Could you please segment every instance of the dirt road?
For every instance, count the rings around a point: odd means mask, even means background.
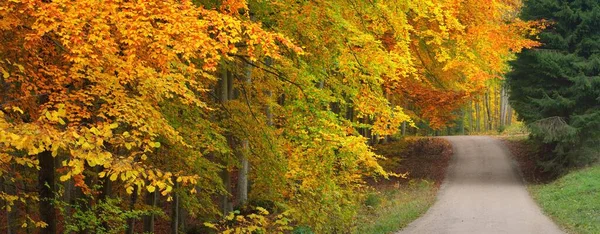
[[[544,234],[563,233],[550,219],[543,215],[538,207],[529,195],[516,167],[509,156],[509,152],[499,140],[490,137],[478,136],[458,136],[445,138],[452,143],[454,154],[449,167],[446,179],[443,183],[436,202],[425,215],[398,233],[475,233],[479,234],[498,233],[537,233]]]

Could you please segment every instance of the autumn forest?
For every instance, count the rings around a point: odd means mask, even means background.
[[[520,52],[535,51],[546,44],[542,33],[558,24],[541,17],[521,17],[522,0],[269,0],[180,0],[142,1],[0,0],[0,213],[0,229],[13,233],[291,233],[346,233],[356,229],[356,216],[366,197],[361,192],[371,189],[367,181],[407,176],[386,170],[378,163],[383,157],[373,147],[408,136],[464,135],[498,132],[523,118],[515,112],[534,108],[509,96],[513,89],[522,95],[532,92],[515,88],[533,86],[511,78],[521,70],[510,73]],[[524,114],[526,124],[543,118]],[[545,142],[560,142],[559,137]]]

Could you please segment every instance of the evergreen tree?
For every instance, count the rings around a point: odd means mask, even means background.
[[[510,101],[522,120],[530,126],[533,138],[543,143],[548,151],[552,151],[543,163],[547,169],[559,172],[564,168],[586,164],[598,158],[600,145],[600,2],[596,0],[525,0],[521,18],[525,20],[547,20],[550,26],[539,35],[541,47],[522,51],[512,63],[513,71],[507,75],[507,81],[510,88]]]

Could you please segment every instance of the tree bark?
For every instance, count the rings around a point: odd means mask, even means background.
[[[40,189],[39,198],[40,198],[39,207],[40,219],[48,225],[46,228],[40,229],[40,233],[45,234],[52,234],[56,233],[56,215],[54,201],[53,201],[56,188],[55,183],[55,171],[54,158],[50,151],[44,151],[38,155],[40,169],[38,175],[38,180]]]
[[[469,116],[468,114],[469,120],[469,134],[473,134],[472,133],[474,129],[473,111],[473,104],[471,100],[469,103],[469,110],[468,108]]]
[[[507,114],[507,124],[508,126],[512,125],[512,110],[513,110],[511,106],[509,104]]]
[[[130,198],[129,210],[131,211],[134,210],[136,202],[137,202],[138,194],[137,195],[138,191],[137,186],[134,186],[134,188]],[[129,218],[127,221],[127,228],[125,233],[129,234],[133,234],[134,232],[135,219],[133,218]]]
[[[248,182],[249,162],[247,156],[248,140],[242,141],[242,146],[238,154],[238,158],[240,163],[240,167],[238,170],[238,186],[237,184],[238,191],[237,195],[239,203],[239,205],[244,206],[248,199]]]
[[[222,181],[224,187],[227,193],[221,196],[221,210],[224,216],[231,211],[232,206],[230,203],[229,194],[231,194],[231,179],[229,171],[227,167],[226,162],[223,162],[223,168],[220,174]],[[221,69],[222,76],[219,83],[220,103],[225,104],[229,99],[229,84],[228,86],[229,81],[228,70],[224,62],[222,62]],[[228,141],[231,142],[230,138]]]
[[[484,96],[485,97],[484,102],[485,107],[487,115],[486,130],[492,130],[492,120],[490,104],[490,97],[489,92],[486,92]]]
[[[18,207],[12,207],[11,211],[6,210],[5,208],[6,215],[6,230],[7,234],[16,234],[17,232],[16,217],[16,208]],[[2,189],[1,191],[7,193],[5,194],[14,195],[15,193],[14,184],[9,181],[10,180],[5,180],[3,176],[0,176],[0,184],[2,185]],[[6,206],[9,204],[5,203],[3,204]]]
[[[171,233],[173,234],[177,234],[179,230],[179,210],[180,212],[179,205],[179,197],[177,193],[173,193],[172,209],[171,216]],[[175,178],[174,181],[174,189],[178,188],[178,184]]]
[[[152,214],[145,216],[144,216],[143,220],[144,224],[143,225],[144,229],[144,233],[154,233],[155,217],[155,216],[152,212]],[[146,205],[153,207],[151,208],[155,208],[157,204],[157,191],[155,191],[151,193],[146,193],[146,197],[145,199]]]
[[[241,166],[238,168],[237,195],[239,205],[242,206],[247,202],[249,189],[248,185],[249,183],[248,179],[249,167],[249,161],[247,153],[249,148],[249,143],[248,139],[243,139],[241,145],[241,149],[237,150],[238,156],[238,160]],[[249,64],[246,67],[246,77],[245,81],[246,85],[250,86],[252,81],[252,68]],[[268,104],[265,108],[266,121],[268,126],[272,126],[272,116],[271,109]],[[271,91],[268,90],[264,92],[270,99],[271,95]],[[248,95],[246,93],[246,98]]]
[[[504,91],[505,91],[503,86],[500,91],[500,97],[499,114],[499,127],[502,128],[504,127],[505,123],[505,110]]]
[[[477,132],[481,132],[481,122],[480,105],[478,98],[476,101],[475,99],[475,114],[476,126],[476,130]]]

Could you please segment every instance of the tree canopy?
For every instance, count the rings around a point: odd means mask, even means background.
[[[53,234],[61,227],[72,231],[109,232],[133,232],[135,220],[144,216],[144,231],[153,231],[154,212],[171,207],[170,218],[174,232],[180,229],[180,209],[213,229],[282,231],[291,226],[307,226],[317,232],[333,232],[352,229],[358,205],[363,198],[356,192],[366,189],[365,178],[396,176],[383,170],[371,146],[398,133],[401,124],[440,129],[454,120],[458,109],[508,71],[507,61],[513,59],[516,52],[539,45],[532,37],[543,25],[538,21],[521,20],[516,17],[521,5],[519,0],[311,1],[280,0],[116,1],[12,0],[0,2],[0,175],[9,188],[0,193],[6,207],[39,205],[38,213],[25,210],[14,215],[9,228],[39,226]],[[228,213],[234,208],[242,209],[249,203],[259,207],[240,217]],[[233,223],[215,224],[210,221],[223,216]],[[54,212],[44,212],[58,209],[62,222],[59,226]],[[597,48],[586,40],[584,48]],[[167,202],[161,208],[156,201]],[[91,225],[89,220],[102,220]]]

